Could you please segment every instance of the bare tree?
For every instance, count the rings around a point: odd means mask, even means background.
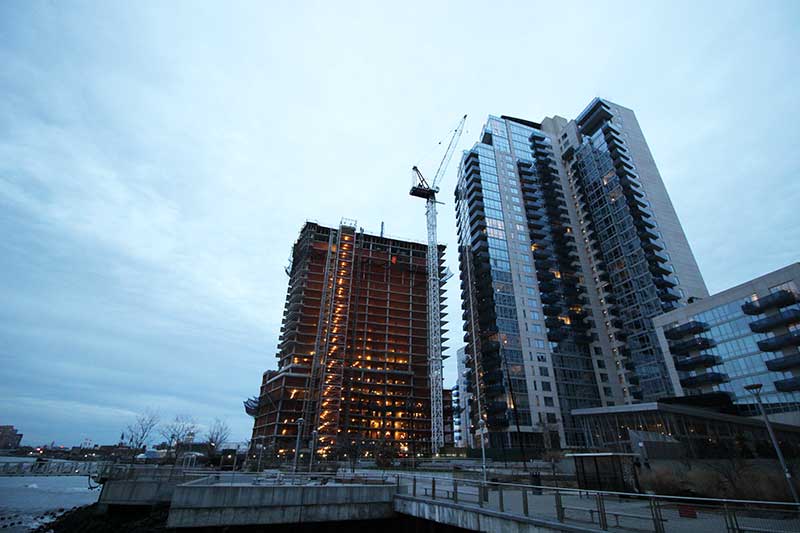
[[[220,450],[220,446],[230,438],[230,428],[227,423],[217,418],[214,421],[206,432],[206,438],[208,446],[208,455],[210,457]]]
[[[176,447],[181,443],[186,441],[188,436],[197,432],[197,425],[193,418],[187,415],[176,415],[172,421],[162,425],[159,429],[159,434],[164,438],[168,445],[168,448]]]
[[[127,437],[127,441],[130,447],[134,450],[139,450],[145,447],[151,439],[156,428],[160,422],[160,418],[158,414],[150,410],[146,411],[138,415],[133,423],[128,425],[126,429]]]

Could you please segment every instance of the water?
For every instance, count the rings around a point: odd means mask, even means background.
[[[28,476],[24,477],[0,477],[0,527],[3,533],[9,532],[20,533],[29,531],[51,520],[59,509],[67,510],[73,507],[95,503],[99,496],[100,489],[90,490],[87,476]],[[18,458],[0,458],[3,461]]]

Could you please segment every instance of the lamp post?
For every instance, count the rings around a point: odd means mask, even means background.
[[[302,417],[297,420],[297,433],[295,451],[293,470],[293,473],[296,473],[297,471],[298,460],[300,447],[300,441],[304,420]]]
[[[480,431],[480,438],[482,458],[482,476],[484,487],[487,481],[486,460],[484,439],[485,421],[481,417],[478,423]]]
[[[800,500],[794,486],[791,473],[788,468],[780,448],[762,401],[760,394],[762,388],[762,384],[756,383],[744,387],[747,391],[752,393],[755,397],[760,411],[764,419],[770,438],[782,468],[793,499],[796,504],[800,505]]]
[[[257,472],[261,472],[261,468],[263,453],[263,449],[264,447],[263,442],[266,436],[262,435],[258,435],[253,439],[259,441],[256,445],[259,451],[257,467]]]
[[[316,429],[312,431],[311,450],[309,464],[309,473],[313,472],[313,465],[315,454],[316,443],[318,432]]]

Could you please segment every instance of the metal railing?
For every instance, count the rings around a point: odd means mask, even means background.
[[[330,472],[288,473],[275,470],[258,473],[217,472],[198,479],[196,483],[271,485],[381,484],[395,485],[399,496],[432,502],[446,502],[478,511],[485,510],[507,514],[512,519],[516,517],[546,520],[572,526],[584,526],[609,531],[640,531],[658,533],[695,533],[704,532],[753,533],[787,533],[800,531],[800,510],[796,504],[779,502],[711,499],[587,490],[515,483],[487,482],[444,475],[423,475],[402,472],[365,470]],[[201,475],[198,470],[188,474]]]
[[[36,462],[0,462],[0,476],[78,476],[95,475],[104,463],[96,462],[74,461],[58,461]]]
[[[476,481],[444,476],[430,476],[387,472],[383,473],[339,473],[340,480],[379,480],[396,484],[400,495],[431,501],[449,502],[467,507],[477,507],[514,516],[544,519],[571,525],[586,525],[609,531],[635,530],[659,533],[686,532],[691,533],[706,532],[753,533],[772,532],[781,533],[800,532],[800,509],[794,503],[682,497],[601,491],[592,491],[548,486]]]
[[[192,467],[186,467],[179,465],[129,464],[102,463],[92,475],[97,481],[116,480],[131,480],[166,481],[183,482],[212,474],[220,471],[212,468]]]

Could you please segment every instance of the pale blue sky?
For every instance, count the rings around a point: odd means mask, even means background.
[[[331,224],[346,216],[375,232],[385,220],[389,234],[424,240],[424,203],[407,196],[413,163],[433,173],[436,145],[464,112],[470,115],[461,147],[472,145],[487,114],[506,114],[537,120],[554,113],[573,118],[596,95],[635,109],[710,289],[714,292],[798,260],[798,184],[800,11],[798,2],[422,2],[418,3],[76,2],[17,1],[0,2],[0,423],[18,425],[29,445],[45,442],[113,441],[136,412],[150,406],[166,417],[187,412],[206,425],[216,416],[227,419],[238,439],[248,438],[251,424],[240,402],[257,391],[262,370],[273,367],[287,279],[282,271],[299,228],[307,218]],[[440,239],[454,249],[455,229],[452,202],[456,158],[443,184]],[[462,337],[458,294],[450,282],[451,338]],[[455,378],[453,357],[445,368],[448,384]],[[457,270],[453,250],[448,263]]]

